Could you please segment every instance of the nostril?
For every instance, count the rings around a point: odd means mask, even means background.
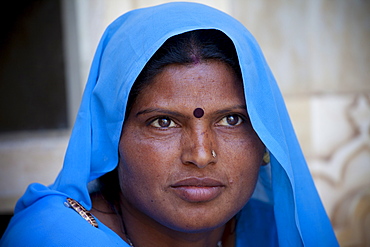
[[[182,158],[183,164],[189,165],[193,165],[199,168],[204,168],[211,164],[216,163],[216,159],[217,155],[215,151],[212,149],[203,147],[199,147],[197,148],[189,149],[183,151]]]

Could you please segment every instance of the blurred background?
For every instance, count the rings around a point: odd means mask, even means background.
[[[370,23],[370,0],[314,0],[310,1],[288,0],[204,0],[199,2],[215,7],[233,16],[244,24],[257,39],[276,78],[282,91],[296,131],[318,190],[332,223],[341,246],[370,246]],[[10,217],[17,199],[22,195],[28,185],[33,182],[51,184],[61,168],[66,147],[95,49],[106,26],[120,15],[132,9],[163,3],[168,1],[150,0],[20,0],[3,2],[1,10],[0,69],[0,208],[1,234]]]

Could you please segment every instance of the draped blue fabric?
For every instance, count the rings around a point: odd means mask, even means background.
[[[62,169],[53,185],[47,186],[36,184],[31,184],[21,199],[17,203],[14,216],[1,242],[2,246],[127,246],[127,244],[112,231],[99,222],[99,228],[94,228],[70,208],[65,207],[63,203],[67,196],[75,199],[88,209],[92,207],[87,186],[89,182],[114,169],[118,163],[118,145],[128,97],[132,85],[146,63],[159,47],[171,36],[196,29],[216,29],[225,33],[233,42],[236,48],[242,73],[247,107],[253,127],[271,154],[271,163],[261,168],[258,185],[252,198],[237,216],[237,246],[338,246],[330,223],[316,190],[292,126],[282,97],[275,80],[255,39],[243,25],[233,18],[222,12],[204,5],[192,3],[171,3],[153,7],[131,11],[118,18],[106,29],[97,48],[77,118],[73,129]]]

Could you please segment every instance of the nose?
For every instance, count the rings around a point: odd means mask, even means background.
[[[209,164],[216,163],[216,151],[214,145],[215,145],[215,141],[213,136],[212,131],[202,128],[203,129],[198,129],[190,131],[184,134],[182,140],[182,151],[181,155],[182,163],[186,165],[193,165],[199,168],[206,168]]]

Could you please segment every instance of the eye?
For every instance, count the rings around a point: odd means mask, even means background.
[[[154,119],[151,123],[150,121],[150,125],[156,128],[168,128],[175,127],[177,126],[174,121],[167,117],[161,117]]]
[[[225,126],[237,126],[244,122],[243,118],[240,116],[236,114],[232,114],[234,115],[230,115],[226,116],[219,121],[218,124],[218,125]]]

